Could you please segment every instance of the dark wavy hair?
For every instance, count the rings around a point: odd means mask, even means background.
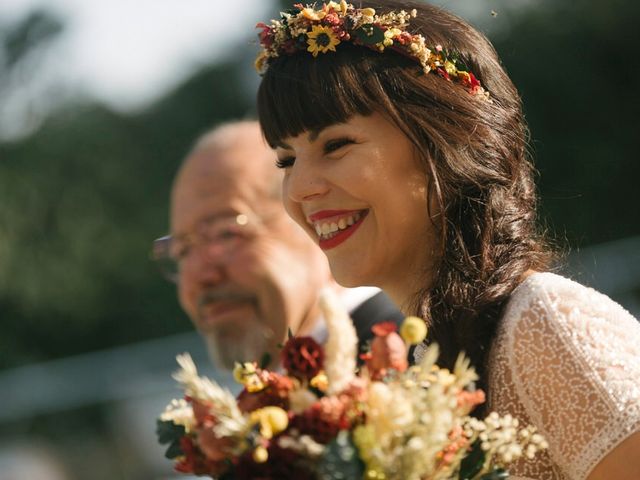
[[[367,5],[379,12],[417,8],[417,18],[411,20],[410,31],[424,35],[427,45],[442,45],[446,50],[458,52],[462,61],[490,93],[491,103],[467,92],[464,86],[447,81],[435,74],[423,74],[417,61],[395,53],[379,53],[351,44],[339,44],[336,53],[322,54],[315,58],[306,52],[272,59],[258,91],[258,115],[264,134],[270,145],[276,146],[286,138],[348,120],[352,116],[379,112],[396,125],[412,142],[421,160],[429,185],[429,193],[437,202],[439,214],[425,212],[433,221],[439,234],[441,255],[435,270],[422,286],[417,285],[411,313],[425,318],[429,325],[429,341],[436,341],[441,347],[440,363],[451,367],[460,351],[465,351],[480,374],[480,386],[486,389],[486,368],[487,356],[504,305],[527,271],[548,269],[553,257],[536,225],[536,198],[533,169],[527,147],[528,135],[517,90],[505,72],[493,47],[485,37],[461,19],[440,8],[423,3],[399,1],[375,1]]]

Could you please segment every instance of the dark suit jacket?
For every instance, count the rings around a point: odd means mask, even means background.
[[[350,314],[357,332],[359,353],[368,351],[368,344],[374,337],[371,327],[378,323],[390,321],[394,322],[399,328],[404,318],[404,316],[385,293],[380,292],[363,303]],[[413,364],[413,347],[409,352],[409,363]],[[358,363],[361,364],[361,360],[358,357]]]

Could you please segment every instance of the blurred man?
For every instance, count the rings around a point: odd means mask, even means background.
[[[378,290],[370,288],[346,289],[338,286],[332,278],[324,254],[287,215],[280,201],[281,172],[275,167],[275,156],[265,143],[257,122],[239,122],[222,126],[204,135],[197,143],[180,168],[172,188],[170,222],[172,235],[156,240],[154,247],[155,258],[166,259],[174,267],[170,274],[177,283],[180,303],[206,341],[211,356],[217,366],[230,369],[236,361],[258,360],[264,352],[275,360],[289,329],[296,335],[310,335],[320,342],[325,340],[326,334],[317,301],[320,290],[327,287],[334,289],[352,314],[362,344],[371,337],[370,328],[376,321],[398,320],[403,317]]]

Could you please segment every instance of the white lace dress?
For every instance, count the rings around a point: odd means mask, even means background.
[[[549,450],[532,460],[521,461],[510,468],[512,478],[544,480],[559,479],[583,480],[610,451],[631,434],[640,430],[640,324],[622,307],[604,295],[565,278],[551,273],[537,273],[528,277],[513,293],[508,303],[489,357],[489,410],[504,414],[511,413],[524,424],[535,424],[549,442]]]
[[[603,294],[560,276],[550,273],[537,273],[530,276],[515,289],[507,305],[489,356],[489,388],[488,409],[502,415],[511,414],[520,420],[521,425],[535,425],[548,441],[550,448],[530,461],[523,459],[509,467],[512,480],[583,480],[608,453],[631,434],[640,430],[640,323],[619,305]],[[422,357],[425,348],[418,347],[415,353],[416,361]]]

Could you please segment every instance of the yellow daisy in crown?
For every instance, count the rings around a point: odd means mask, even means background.
[[[307,49],[315,58],[319,52],[323,53],[327,53],[327,51],[336,51],[335,47],[340,43],[340,41],[334,32],[330,27],[318,25],[314,25],[311,32],[307,33],[307,41],[308,47]]]

